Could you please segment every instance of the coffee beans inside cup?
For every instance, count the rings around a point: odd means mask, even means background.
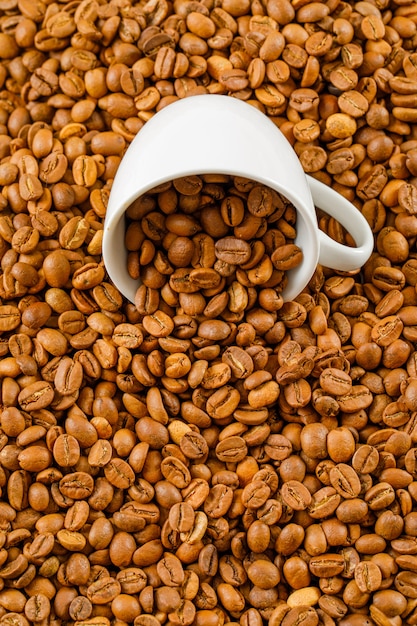
[[[141,286],[136,294],[135,303],[139,311],[149,313],[154,313],[160,301],[193,317],[207,314],[209,318],[218,317],[236,322],[242,320],[247,309],[259,304],[258,300],[270,301],[265,308],[274,311],[283,304],[281,293],[287,283],[287,271],[298,266],[303,256],[302,250],[294,243],[296,235],[296,209],[286,198],[269,187],[244,178],[212,174],[200,176],[193,175],[165,183],[136,200],[126,211],[127,224],[124,242],[128,251],[127,268],[131,278],[140,280]]]

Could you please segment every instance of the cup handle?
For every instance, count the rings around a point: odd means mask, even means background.
[[[320,244],[319,263],[323,266],[342,271],[350,271],[360,269],[369,258],[373,250],[374,244],[373,234],[367,221],[356,207],[340,194],[328,186],[314,178],[307,175],[308,182],[314,205],[336,219],[352,236],[356,244],[355,248],[344,245],[336,242],[319,229],[319,240]]]

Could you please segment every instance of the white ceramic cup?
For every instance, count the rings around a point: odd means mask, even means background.
[[[288,284],[283,293],[284,300],[294,299],[306,287],[318,264],[342,271],[356,270],[363,266],[373,250],[373,235],[367,222],[358,209],[338,193],[304,173],[295,152],[284,136],[270,119],[252,106],[233,97],[216,95],[198,95],[177,101],[158,112],[143,127],[132,142],[119,165],[112,187],[106,213],[103,241],[103,259],[110,278],[124,296],[133,302],[139,283],[129,276],[126,268],[127,254],[124,243],[125,229],[125,211],[133,201],[161,183],[188,175],[198,174],[219,173],[245,177],[267,185],[287,197],[297,209],[296,238],[295,243],[303,250],[303,260],[300,266],[288,272]],[[319,230],[315,212],[315,206],[338,220],[352,236],[356,244],[354,248],[337,243]]]

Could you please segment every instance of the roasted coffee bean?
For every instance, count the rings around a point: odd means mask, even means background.
[[[215,450],[217,458],[221,461],[226,461],[230,460],[234,462],[242,461],[247,455],[247,446],[244,440],[240,437],[236,436],[231,436],[233,437],[228,437],[223,440],[217,445]]]
[[[75,472],[66,475],[60,480],[59,489],[63,495],[72,499],[81,500],[91,495],[94,485],[94,481],[91,476],[84,472]]]
[[[283,484],[281,491],[281,495],[285,503],[293,509],[296,510],[304,510],[311,504],[311,495],[307,488],[300,482],[295,480],[289,480]]]
[[[359,563],[355,571],[355,580],[360,590],[364,593],[368,593],[379,589],[382,582],[382,573],[377,564],[371,562],[369,563],[364,561]]]
[[[173,530],[177,530],[180,532],[190,531],[194,524],[195,515],[194,510],[189,503],[185,503],[180,503],[174,504],[170,510],[169,517],[170,525]]]
[[[245,264],[249,259],[251,253],[249,245],[246,241],[232,237],[226,237],[219,240],[215,245],[216,255],[217,259],[233,265]]]
[[[354,469],[350,466],[344,463],[339,463],[329,470],[329,477],[330,483],[339,494],[346,498],[353,498],[359,495],[360,491],[360,483],[359,478]]]

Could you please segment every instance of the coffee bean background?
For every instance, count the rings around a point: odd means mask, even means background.
[[[417,624],[417,302],[417,5],[410,0],[308,2],[304,0],[75,0],[67,2],[0,0],[0,626],[162,626],[396,626]],[[208,93],[240,98],[269,116],[292,144],[304,169],[348,198],[367,219],[375,236],[374,253],[358,272],[339,273],[320,266],[298,300],[284,304],[276,285],[254,288],[243,270],[233,285],[216,292],[210,272],[195,270],[203,301],[185,295],[179,303],[165,284],[140,287],[134,305],[126,301],[108,279],[101,255],[103,223],[112,182],[127,145],[154,114],[178,98]],[[215,200],[215,181],[205,179],[204,195],[186,180],[178,187],[189,217],[212,190],[204,228],[222,207]],[[181,265],[190,255],[189,230],[191,219],[179,221],[173,210],[172,258]],[[131,254],[131,271],[141,275],[155,253],[151,238],[145,238],[139,255]],[[338,242],[354,244],[335,220],[319,213],[319,226]],[[132,207],[132,223],[144,220],[154,207],[149,195]],[[168,188],[158,198],[169,214],[177,196]],[[222,210],[229,220],[237,220],[242,208],[235,201]],[[166,260],[160,254],[157,267],[144,280],[156,281]],[[281,230],[288,239],[297,225],[284,219]],[[127,249],[137,242],[138,226],[130,227]],[[275,235],[267,225],[265,245],[276,248]]]

